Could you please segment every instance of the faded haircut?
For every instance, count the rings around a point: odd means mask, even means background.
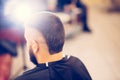
[[[30,18],[28,22],[27,22],[25,26],[35,28],[37,30],[41,33],[42,33],[43,37],[44,37],[48,47],[50,54],[54,54],[62,51],[64,43],[65,35],[64,29],[63,25],[61,21],[57,16],[50,12],[40,12],[32,16],[32,18]],[[31,33],[32,35],[32,32]]]

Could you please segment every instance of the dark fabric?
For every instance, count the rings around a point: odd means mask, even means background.
[[[74,3],[74,0],[57,0],[57,6],[56,4],[57,11],[63,11],[64,9],[65,4],[66,5],[70,5],[73,1]],[[76,0],[75,3],[76,7],[80,8],[81,9],[85,8],[84,7],[84,5],[80,0]]]
[[[17,56],[17,49],[16,48],[17,46],[15,42],[13,42],[6,40],[1,40],[0,38],[0,55],[5,54],[10,54],[12,56]]]
[[[84,65],[78,58],[71,56],[69,59],[66,57],[59,61],[48,63],[48,67],[46,67],[46,64],[40,64],[38,65],[33,69],[24,73],[22,73],[24,74],[20,76],[15,79],[16,80],[92,80],[87,70]]]
[[[57,6],[56,4],[57,11],[64,11],[64,6],[67,5],[71,4],[72,1],[70,0],[57,0]]]

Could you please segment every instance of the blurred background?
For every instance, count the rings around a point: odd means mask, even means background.
[[[93,80],[120,80],[120,27],[120,0],[0,0],[0,80],[12,80],[23,72],[30,69],[34,67],[34,65],[30,62],[29,58],[29,54],[27,51],[26,46],[26,42],[24,38],[24,25],[23,25],[25,21],[32,13],[40,11],[50,11],[55,13],[62,21],[64,25],[65,31],[66,39],[63,52],[64,53],[68,55],[73,55],[81,59],[86,66]]]

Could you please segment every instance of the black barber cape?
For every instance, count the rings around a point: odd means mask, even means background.
[[[51,62],[47,64],[40,64],[35,67],[35,68],[24,73],[20,76],[15,79],[16,80],[92,80],[87,70],[84,65],[78,58],[71,56],[69,57],[67,56],[65,57],[61,60],[53,62]]]

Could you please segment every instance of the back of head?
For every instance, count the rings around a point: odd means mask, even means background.
[[[43,36],[45,40],[49,50],[50,54],[58,53],[58,52],[62,51],[62,50],[64,43],[64,36],[65,38],[64,28],[62,23],[59,18],[55,15],[49,12],[40,12],[32,16],[28,22],[26,24],[27,27],[31,27],[39,31]],[[32,32],[31,33],[32,35]]]

